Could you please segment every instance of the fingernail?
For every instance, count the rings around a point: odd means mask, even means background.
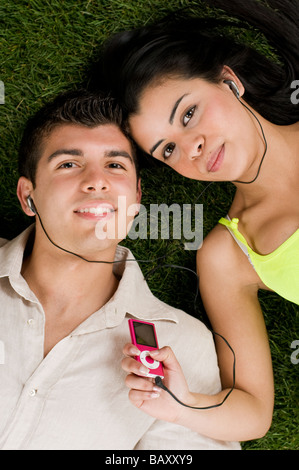
[[[139,356],[140,354],[140,350],[137,348],[132,348],[130,351],[131,354],[135,356]]]
[[[160,396],[160,394],[158,393],[151,393],[151,398],[159,398]]]
[[[158,350],[152,350],[151,352],[150,350],[150,355],[153,356],[157,356],[158,355],[160,351]]]
[[[141,366],[140,365],[139,371],[141,374],[146,375],[149,373],[149,369],[145,368],[147,367]]]

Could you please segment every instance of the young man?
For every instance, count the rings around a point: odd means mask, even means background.
[[[156,420],[130,404],[125,383],[125,374],[121,367],[123,345],[129,342],[128,318],[155,322],[160,346],[168,344],[173,348],[184,369],[190,388],[199,392],[213,394],[220,390],[219,374],[212,336],[201,322],[180,311],[165,305],[151,294],[137,264],[129,250],[118,245],[124,230],[122,225],[130,226],[141,198],[141,192],[134,148],[120,127],[121,115],[112,101],[81,91],[60,96],[36,114],[28,123],[20,148],[20,177],[16,193],[27,216],[36,216],[36,223],[12,241],[2,241],[0,252],[0,337],[4,358],[0,366],[0,449],[15,449],[239,449],[239,444],[212,440],[174,424]],[[126,203],[120,205],[120,196]]]

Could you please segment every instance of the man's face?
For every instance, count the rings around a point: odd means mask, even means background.
[[[56,244],[68,250],[90,259],[96,259],[97,252],[110,248],[114,249],[118,242],[125,237],[136,212],[136,204],[140,204],[141,194],[140,186],[137,182],[136,172],[130,143],[116,125],[109,124],[91,128],[71,124],[67,124],[54,129],[50,135],[44,140],[42,156],[38,164],[36,178],[36,186],[30,193],[47,233]]]

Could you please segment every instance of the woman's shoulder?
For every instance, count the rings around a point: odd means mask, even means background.
[[[201,247],[197,253],[197,268],[201,277],[212,278],[221,282],[237,284],[246,285],[258,283],[259,279],[254,269],[250,263],[247,256],[241,249],[225,226],[217,224],[209,233],[205,238]]]

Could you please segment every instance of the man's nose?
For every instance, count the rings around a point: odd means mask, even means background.
[[[84,177],[82,183],[82,189],[87,192],[90,192],[105,191],[109,190],[110,186],[107,176],[104,171],[105,170],[93,167],[85,171]]]

